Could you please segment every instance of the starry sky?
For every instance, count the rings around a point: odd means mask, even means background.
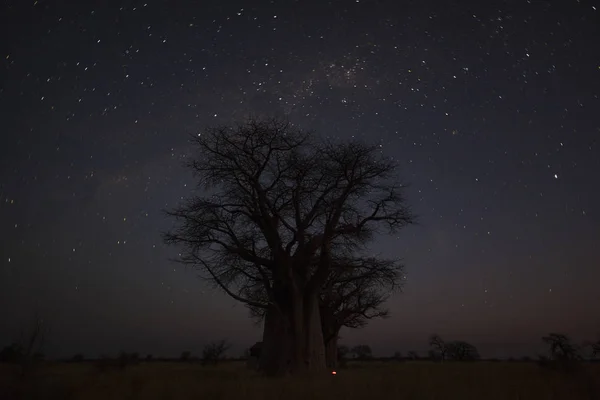
[[[478,346],[484,357],[518,356],[537,353],[541,336],[551,331],[567,332],[576,339],[594,339],[600,331],[600,255],[600,143],[600,3],[591,1],[390,1],[384,0],[160,1],[80,2],[7,0],[0,8],[0,130],[0,345],[8,344],[37,309],[51,328],[45,351],[52,356],[116,354],[119,350],[177,356],[183,349],[198,353],[206,342],[227,337],[233,344],[233,356],[261,337],[261,330],[248,319],[247,309],[199,280],[194,272],[168,262],[178,251],[163,244],[159,235],[173,224],[160,210],[174,206],[194,189],[195,180],[182,165],[192,154],[187,135],[217,124],[229,124],[252,113],[285,116],[302,127],[330,137],[365,139],[399,162],[402,180],[411,184],[407,197],[421,221],[396,235],[377,238],[372,251],[404,259],[408,280],[403,292],[389,301],[392,317],[357,331],[342,331],[342,343],[369,343],[377,355],[427,349],[427,336],[435,331],[446,339],[464,339]]]

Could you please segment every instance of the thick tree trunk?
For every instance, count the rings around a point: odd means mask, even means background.
[[[326,370],[326,366],[325,349],[322,329],[319,305],[319,298],[318,294],[309,293],[305,294],[301,297],[302,305],[302,327],[296,334],[296,344],[302,346],[302,353],[303,359],[296,359],[295,370],[311,373],[318,373]]]
[[[333,312],[326,307],[321,306],[320,310],[321,316],[322,331],[324,340],[326,359],[326,365],[328,369],[335,369],[337,366],[337,347],[339,328],[336,327],[336,321]]]
[[[293,341],[292,332],[289,325],[289,317],[281,313],[277,307],[273,306],[267,309],[264,323],[263,340],[259,362],[259,369],[269,376],[283,375],[288,372],[291,364],[292,358]]]
[[[333,370],[337,368],[338,362],[338,354],[337,350],[338,344],[338,338],[337,334],[332,337],[325,343],[326,355],[326,364],[327,368]]]
[[[325,357],[325,351],[318,300],[318,296],[296,293],[296,296],[291,296],[291,307],[286,308],[282,305],[278,308],[274,306],[268,309],[266,313],[263,336],[263,345],[259,365],[261,370],[268,375],[275,376],[290,373],[294,374],[315,373],[324,372],[326,368]]]

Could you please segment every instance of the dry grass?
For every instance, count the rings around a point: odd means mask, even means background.
[[[582,370],[571,374],[543,369],[533,363],[494,363],[490,362],[437,364],[426,362],[385,363],[377,362],[351,364],[335,376],[329,375],[311,379],[305,378],[266,379],[247,370],[242,363],[227,363],[217,367],[204,367],[196,364],[151,362],[128,367],[124,370],[115,369],[101,373],[90,363],[68,364],[47,364],[40,367],[33,377],[15,382],[8,365],[0,367],[0,399],[8,399],[165,399],[283,399],[287,400],[326,399],[330,400],[357,399],[490,399],[599,399],[600,365],[585,365]]]

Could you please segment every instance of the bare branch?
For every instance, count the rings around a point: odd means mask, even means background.
[[[209,128],[189,141],[199,151],[187,165],[198,179],[201,192],[165,213],[175,221],[174,228],[163,235],[165,242],[180,246],[179,261],[206,273],[204,277],[231,297],[246,304],[260,317],[263,309],[271,307],[291,313],[289,304],[320,296],[320,311],[327,321],[327,329],[337,331],[343,326],[362,327],[371,319],[387,317],[388,311],[381,308],[391,291],[401,286],[400,273],[403,267],[398,261],[360,257],[360,253],[381,231],[394,232],[414,222],[414,218],[402,194],[406,186],[398,183],[395,175],[396,163],[383,156],[378,148],[358,141],[335,142],[298,129],[290,121],[252,118],[239,124]],[[295,319],[295,329],[309,319],[293,314],[282,317]]]

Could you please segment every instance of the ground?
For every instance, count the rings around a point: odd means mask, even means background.
[[[335,374],[310,379],[303,378],[268,379],[248,370],[243,362],[227,362],[215,367],[206,367],[193,363],[169,362],[145,362],[120,370],[114,367],[102,372],[93,362],[73,363],[47,363],[39,367],[31,377],[15,381],[14,371],[10,366],[0,365],[0,399],[63,399],[67,400],[116,399],[266,399],[304,400],[309,399],[341,400],[346,399],[487,399],[600,399],[600,364],[587,364],[578,371],[569,373],[541,368],[534,362],[486,362],[437,364],[423,361],[397,362],[372,362],[352,363]]]

